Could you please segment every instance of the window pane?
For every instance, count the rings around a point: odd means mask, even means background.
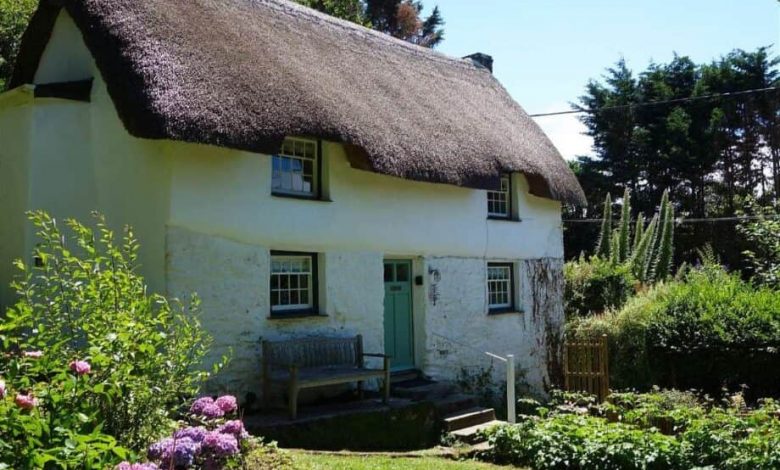
[[[388,283],[394,281],[394,265],[387,262],[384,266],[384,282]]]
[[[286,139],[283,145],[279,155],[273,157],[272,187],[274,191],[293,194],[312,195],[316,193],[315,175],[316,169],[315,164],[317,156],[317,143],[314,141],[298,139]]]
[[[409,266],[406,264],[397,264],[396,267],[396,282],[409,282]]]

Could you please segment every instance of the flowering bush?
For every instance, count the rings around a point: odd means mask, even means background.
[[[144,280],[135,272],[139,245],[128,227],[119,245],[102,217],[98,216],[95,230],[72,220],[67,221],[72,244],[45,212],[34,212],[29,215],[39,238],[33,268],[17,261],[20,274],[12,285],[20,300],[5,313],[0,329],[0,467],[19,468],[104,468],[132,456],[125,448],[141,448],[173,429],[186,401],[197,393],[199,385],[209,374],[198,367],[211,342],[197,321],[197,298],[186,308],[161,296],[147,294]],[[213,404],[222,413],[225,405]]]
[[[236,398],[227,394],[214,400],[210,397],[201,397],[193,402],[187,422],[183,422],[179,428],[172,435],[150,445],[147,452],[147,457],[152,462],[144,464],[134,464],[123,462],[117,466],[116,470],[145,469],[177,470],[195,468],[214,470],[237,466],[250,451],[258,446],[259,442],[251,438],[245,429],[242,421],[234,416],[238,410]],[[146,467],[133,467],[133,465],[146,465]],[[225,416],[234,419],[226,420]]]

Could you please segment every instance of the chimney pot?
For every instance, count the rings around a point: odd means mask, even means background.
[[[472,61],[476,65],[479,67],[485,68],[492,73],[493,71],[493,58],[489,55],[482,53],[478,52],[464,57],[464,59],[468,59]]]

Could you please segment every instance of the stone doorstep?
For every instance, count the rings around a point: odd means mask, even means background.
[[[505,424],[505,422],[498,420],[493,420],[488,422],[457,430],[452,432],[451,435],[458,441],[467,444],[474,445],[483,442],[478,434],[479,432],[501,424]]]
[[[495,411],[493,408],[474,407],[469,409],[459,411],[445,416],[443,420],[444,424],[444,430],[448,432],[453,432],[459,430],[494,421],[496,420]]]

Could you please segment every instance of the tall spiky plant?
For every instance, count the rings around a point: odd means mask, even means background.
[[[654,281],[659,281],[664,279],[668,276],[671,269],[673,254],[674,209],[670,202],[668,189],[663,194],[661,204],[661,230],[655,262],[652,272]]]
[[[610,254],[612,229],[612,206],[611,195],[608,193],[605,199],[603,216],[599,238],[596,250],[596,255],[608,259]]]
[[[630,262],[632,271],[638,280],[645,283],[648,279],[649,266],[651,265],[650,259],[652,255],[652,246],[655,240],[659,218],[657,213],[651,220],[646,229],[643,230],[637,247],[632,254]]]
[[[635,253],[643,235],[645,226],[645,219],[643,213],[639,213],[637,217],[635,226],[634,231],[634,236],[631,251],[632,254]]]
[[[630,240],[630,219],[631,215],[630,194],[630,190],[626,187],[623,197],[621,215],[617,236],[617,254],[614,256],[619,264],[627,260],[629,256]]]

